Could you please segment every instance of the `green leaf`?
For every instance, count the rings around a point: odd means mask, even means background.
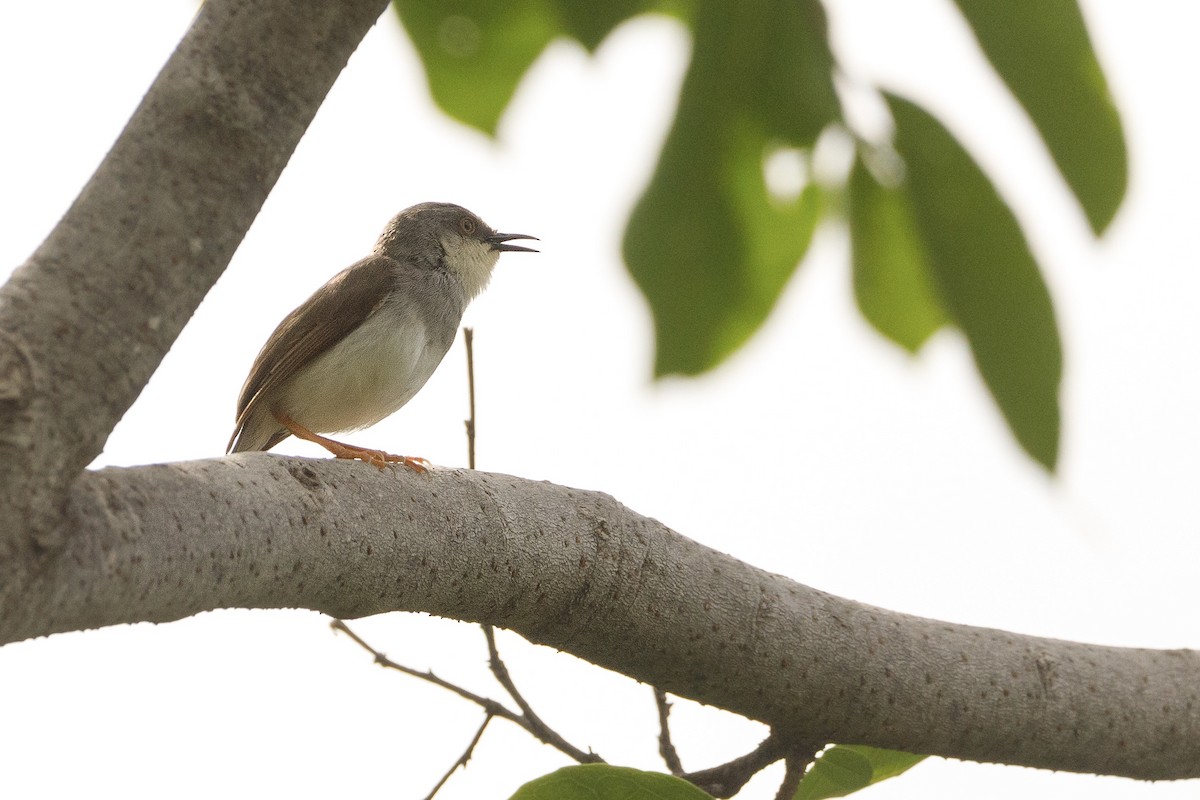
[[[423,0],[395,0],[394,5],[423,62],[433,99],[448,115],[490,134],[494,134],[500,117],[511,98],[521,77],[557,32],[545,3],[540,0],[516,0],[500,3],[483,0],[446,0],[442,3]]]
[[[871,764],[872,772],[872,784],[900,775],[927,758],[927,756],[892,750],[870,747],[862,745],[838,745],[834,749],[853,752],[864,758]]]
[[[794,796],[795,800],[822,800],[826,798],[841,797],[902,773],[923,760],[926,756],[863,746],[837,745],[824,752],[804,777]]]
[[[693,59],[684,82],[678,112],[651,183],[634,210],[625,234],[624,253],[627,266],[652,307],[656,334],[656,375],[675,373],[694,374],[712,368],[746,341],[763,323],[807,249],[822,207],[820,190],[811,184],[793,198],[772,198],[763,175],[764,159],[779,147],[810,148],[821,131],[838,116],[823,12],[816,0],[779,4],[757,0],[745,3],[705,0],[695,9]]]
[[[676,11],[677,0],[616,0],[604,3],[580,3],[573,0],[511,0],[501,3],[488,0],[394,0],[393,5],[422,59],[433,99],[445,113],[492,136],[523,75],[549,42],[559,35],[577,38],[592,51],[609,32],[623,20],[650,10]]]
[[[640,798],[655,800],[711,800],[710,796],[692,784],[669,775],[601,764],[589,764],[563,768],[529,782],[512,794],[512,800],[636,800]]]
[[[1058,394],[1062,370],[1061,348],[1051,299],[1038,267],[1014,215],[970,155],[938,121],[916,105],[893,95],[886,95],[896,126],[896,147],[906,163],[906,188],[939,295],[954,321],[965,333],[979,370],[1021,446],[1048,469],[1054,470],[1058,451],[1060,416]]]
[[[872,781],[873,773],[871,765],[866,759],[844,748],[836,746],[822,754],[805,775],[800,784],[795,795],[795,800],[820,800],[824,798],[841,797],[859,790],[869,785]]]
[[[1076,0],[1024,0],[1020,2],[997,2],[993,0],[956,0],[990,62],[1032,119],[1063,176],[1081,204],[1094,232],[1098,235],[1109,225],[1124,198],[1128,174],[1127,154],[1120,116],[1090,41]]]
[[[901,190],[880,185],[860,158],[856,158],[848,183],[850,233],[854,292],[860,310],[866,319],[883,335],[913,353],[947,320],[936,291],[923,245],[907,198]]]
[[[686,0],[608,0],[604,2],[579,2],[575,0],[558,0],[555,5],[565,33],[578,40],[589,51],[594,52],[606,36],[622,21],[646,12],[657,11],[682,16]]]

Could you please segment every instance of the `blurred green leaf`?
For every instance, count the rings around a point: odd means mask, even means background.
[[[622,21],[644,11],[665,10],[687,18],[693,27],[693,53],[674,122],[655,172],[631,217],[624,241],[625,262],[650,303],[656,330],[655,375],[702,372],[722,362],[762,325],[808,248],[826,198],[811,182],[794,192],[772,194],[763,175],[766,158],[782,148],[807,159],[820,132],[840,119],[823,8],[818,0],[779,4],[756,0],[735,4],[719,0],[618,0],[603,5],[562,0],[518,0],[500,5],[479,0],[396,0],[396,8],[422,56],[436,101],[452,115],[491,134],[523,73],[555,36],[572,36],[592,50]],[[940,124],[911,104],[891,98],[899,148],[909,168],[905,186],[881,186],[859,162],[852,171],[848,195],[857,299],[865,317],[885,335],[913,352],[948,319],[963,329],[985,380],[1018,440],[1033,457],[1052,469],[1057,459],[1061,354],[1052,306],[1034,259],[1012,214],[971,158]],[[996,4],[974,0],[957,0],[987,55],[1032,118],[1097,232],[1108,224],[1124,196],[1126,169],[1124,135],[1074,0]]]
[[[926,756],[869,747],[837,745],[824,752],[804,777],[794,796],[795,800],[819,800],[847,795],[873,784],[900,774],[923,760]]]
[[[393,5],[422,59],[433,99],[447,114],[492,136],[523,75],[550,41],[558,36],[569,36],[581,42],[592,51],[614,27],[626,19],[649,10],[676,10],[681,0],[616,0],[604,3],[580,3],[569,0],[511,0],[501,3],[484,0],[394,0]]]
[[[446,0],[442,3],[423,0],[395,0],[394,5],[422,60],[433,98],[447,114],[490,135],[494,134],[500,117],[511,98],[521,77],[557,32],[545,0],[516,0],[500,3],[483,0]]]
[[[590,52],[595,51],[602,41],[618,24],[639,14],[654,11],[664,12],[680,15],[688,4],[688,0],[608,0],[604,2],[579,2],[575,0],[556,0],[550,4],[557,10],[564,32],[577,40]]]
[[[936,291],[921,239],[907,199],[901,190],[880,185],[859,157],[855,159],[848,183],[848,209],[855,297],[862,314],[881,334],[913,353],[947,320]]]
[[[656,329],[656,375],[675,373],[695,374],[715,366],[749,338],[763,322],[806,251],[821,210],[821,192],[812,184],[792,198],[771,197],[763,173],[765,159],[777,148],[811,148],[818,134],[838,116],[823,10],[815,0],[778,4],[761,1],[734,4],[719,0],[703,0],[695,10],[693,61],[685,78],[678,111],[651,183],[632,214],[624,241],[625,262],[651,305]]]
[[[1053,471],[1058,451],[1060,417],[1058,394],[1062,369],[1061,347],[1051,299],[1036,263],[1014,215],[967,152],[941,124],[921,108],[894,95],[886,95],[896,126],[896,147],[906,163],[906,187],[940,298],[958,326],[964,331],[980,371],[1018,441],[1031,456]]]
[[[637,800],[641,798],[656,800],[711,800],[710,796],[692,784],[669,775],[601,764],[589,764],[563,768],[525,784],[512,795],[512,800]]]
[[[996,2],[992,0],[956,0],[990,62],[1032,119],[1058,167],[1084,209],[1093,231],[1098,235],[1108,226],[1123,200],[1127,182],[1127,154],[1120,116],[1090,41],[1076,0],[1022,0],[1018,2]]]

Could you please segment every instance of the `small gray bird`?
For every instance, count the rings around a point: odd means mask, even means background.
[[[421,472],[428,466],[425,460],[342,443],[318,434],[358,430],[377,423],[402,407],[422,388],[449,349],[468,303],[486,287],[501,251],[538,251],[507,242],[537,237],[496,232],[473,213],[455,204],[422,203],[402,211],[389,222],[370,255],[334,276],[280,323],[258,354],[238,398],[236,424],[226,452],[267,450],[292,435],[321,445],[338,458],[361,459],[382,468],[387,462],[400,463]]]

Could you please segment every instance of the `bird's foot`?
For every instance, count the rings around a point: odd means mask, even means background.
[[[320,443],[337,458],[363,461],[383,470],[390,464],[400,464],[418,473],[428,472],[431,465],[425,458],[393,454],[380,450],[352,445],[332,440]]]
[[[365,461],[381,469],[390,464],[399,464],[418,473],[427,473],[431,466],[430,462],[422,457],[408,456],[388,453],[384,451],[364,448],[363,454],[350,457]]]
[[[288,415],[276,412],[274,416],[278,422],[299,438],[319,444],[338,459],[361,460],[382,470],[390,464],[400,464],[418,473],[424,473],[429,471],[431,464],[425,458],[392,454],[381,450],[353,445],[325,437],[310,430],[296,422]]]

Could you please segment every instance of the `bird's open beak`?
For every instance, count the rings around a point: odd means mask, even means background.
[[[506,243],[512,240],[516,239],[537,240],[537,237],[522,234],[511,233],[496,233],[487,237],[486,240],[491,246],[491,250],[504,251],[540,252],[532,248]]]

